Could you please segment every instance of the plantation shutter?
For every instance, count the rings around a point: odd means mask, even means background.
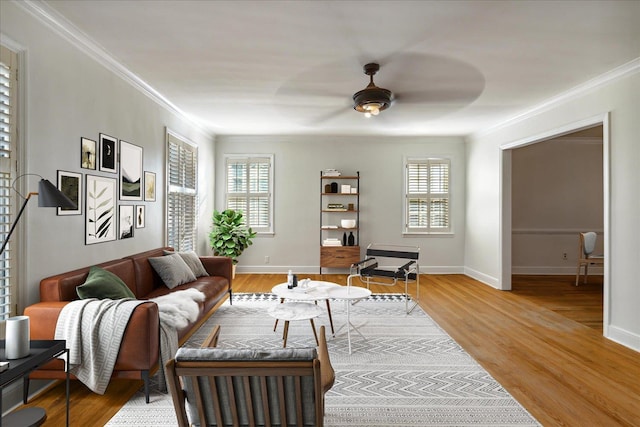
[[[15,214],[15,196],[11,188],[15,173],[16,160],[15,153],[17,138],[16,129],[17,71],[17,55],[5,47],[0,45],[0,242],[4,243],[10,230],[12,218]],[[15,286],[15,273],[16,269],[13,246],[10,242],[0,256],[0,321],[8,318],[11,314],[11,309],[15,302],[12,297]]]
[[[197,147],[191,143],[171,133],[167,133],[167,177],[168,182],[167,201],[167,245],[173,247],[179,251],[195,250],[197,231],[196,223],[197,203],[197,172],[198,154]]]
[[[451,230],[450,223],[450,182],[450,161],[446,159],[409,159],[406,164],[406,204],[405,208],[406,214],[406,221],[405,232],[430,233],[448,232]]]
[[[243,212],[245,224],[258,232],[272,232],[273,228],[272,213],[272,182],[273,178],[272,163],[272,157],[228,157],[226,161],[226,208]]]

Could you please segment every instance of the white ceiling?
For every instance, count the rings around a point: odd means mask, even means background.
[[[467,135],[497,125],[579,85],[640,57],[640,1],[178,1],[50,0],[41,6],[49,6],[123,65],[182,110],[217,134],[306,134]],[[394,92],[398,98],[389,110],[369,119],[352,109],[351,96],[369,83],[361,68],[366,62],[380,62],[381,70],[374,78],[376,84]]]

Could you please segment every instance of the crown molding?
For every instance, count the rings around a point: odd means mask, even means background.
[[[504,128],[534,117],[559,105],[582,96],[591,91],[609,84],[617,80],[638,72],[640,72],[640,56],[631,61],[613,69],[603,74],[576,86],[549,99],[523,112],[483,130],[471,134],[466,138],[469,140],[484,136]]]
[[[110,53],[58,12],[41,0],[13,0],[13,3],[37,19],[84,53],[115,74],[162,107],[172,113],[177,115],[197,128],[205,134],[213,138],[216,134],[188,115],[163,95],[146,82],[115,59]]]

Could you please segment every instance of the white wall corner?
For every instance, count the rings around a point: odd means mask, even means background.
[[[500,290],[499,283],[499,279],[488,275],[465,266],[464,270],[464,274],[474,279],[479,281],[492,287]]]
[[[609,324],[605,337],[620,344],[630,348],[636,351],[640,352],[640,335],[630,332],[618,327]]]

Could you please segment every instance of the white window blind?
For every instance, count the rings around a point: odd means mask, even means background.
[[[267,156],[250,156],[246,157],[226,156],[226,209],[242,211],[247,226],[259,233],[268,233],[273,232],[273,202],[272,198],[273,178],[273,155]]]
[[[445,233],[451,231],[450,218],[450,159],[408,159],[406,163],[405,188],[405,233]]]
[[[197,226],[197,173],[198,155],[197,146],[167,131],[167,182],[168,186],[167,193],[167,245],[171,246],[180,251],[195,250],[196,246]]]
[[[15,195],[11,188],[15,173],[16,163],[15,159],[16,147],[16,125],[17,75],[17,55],[5,47],[0,45],[0,243],[5,241],[11,226],[11,221],[15,213]],[[4,320],[11,315],[12,307],[17,302],[13,300],[15,285],[15,275],[16,267],[13,255],[15,251],[9,243],[0,257],[0,320]]]

